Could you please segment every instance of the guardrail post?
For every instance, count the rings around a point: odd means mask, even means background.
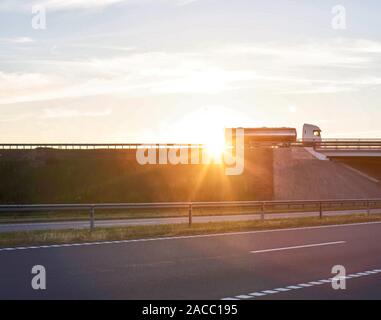
[[[92,232],[94,230],[95,224],[95,208],[93,205],[90,210],[90,231]]]
[[[319,218],[322,219],[323,217],[323,209],[322,202],[319,202]]]
[[[193,226],[192,225],[192,204],[193,203],[189,204],[188,211],[189,227]]]
[[[265,203],[262,203],[261,208],[261,220],[264,221],[265,219]]]

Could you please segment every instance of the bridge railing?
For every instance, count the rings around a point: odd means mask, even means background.
[[[27,150],[44,149],[67,150],[136,150],[140,148],[205,148],[206,146],[202,144],[170,143],[88,143],[43,143],[39,144],[33,143],[0,143],[0,150]],[[302,147],[308,145],[317,148],[344,148],[348,147],[365,148],[381,148],[381,139],[324,139],[320,142],[308,141],[301,139],[294,142],[289,142],[288,145],[295,147]],[[273,146],[284,145],[285,143],[281,141],[255,141],[249,144],[253,144],[256,146]]]
[[[326,151],[338,151],[336,150],[345,151],[381,151],[381,139],[323,139],[322,141],[309,143],[315,150],[323,152]],[[298,140],[298,143],[303,145],[306,143]]]
[[[0,205],[0,212],[46,212],[69,211],[85,211],[89,212],[89,224],[91,232],[95,227],[95,216],[96,210],[113,210],[134,209],[138,210],[145,209],[167,209],[174,208],[188,210],[188,222],[191,227],[193,219],[193,210],[197,208],[215,208],[250,207],[259,209],[256,212],[261,220],[265,220],[267,214],[273,213],[276,207],[282,206],[282,213],[295,213],[295,206],[299,206],[303,210],[309,208],[311,213],[311,207],[316,214],[323,219],[324,212],[330,209],[334,211],[340,210],[345,211],[353,210],[353,208],[364,210],[368,216],[373,208],[381,208],[381,199],[335,199],[333,200],[302,200],[280,201],[235,201],[213,202],[167,202],[145,203],[105,203],[83,204],[22,204]]]
[[[164,146],[167,148],[200,148],[205,147],[201,144],[194,144],[172,143],[108,143],[43,143],[39,144],[33,143],[0,143],[0,150],[25,150],[44,149],[67,150],[135,150],[141,148],[161,148]]]

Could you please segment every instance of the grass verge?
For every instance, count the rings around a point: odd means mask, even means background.
[[[221,233],[262,230],[292,228],[311,226],[316,226],[381,221],[381,214],[372,214],[371,216],[363,215],[333,216],[321,219],[313,217],[289,219],[274,219],[263,221],[216,222],[204,223],[195,223],[191,228],[186,224],[158,225],[137,226],[123,227],[97,228],[91,233],[89,230],[64,230],[42,231],[0,233],[0,248],[9,247],[35,245],[42,245],[72,243],[90,242],[95,241],[106,241],[136,239],[159,237],[167,237]]]

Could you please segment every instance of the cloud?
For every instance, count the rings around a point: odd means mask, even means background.
[[[348,87],[338,86],[316,86],[309,89],[295,90],[284,91],[279,93],[279,94],[286,95],[297,95],[316,94],[331,94],[345,92],[350,92],[359,90],[359,88],[347,86]]]
[[[133,5],[137,6],[149,4],[168,4],[178,6],[186,6],[200,0],[20,0],[1,0],[0,5],[0,11],[7,11],[12,12],[17,11],[30,12],[33,6],[41,6],[45,7],[49,10],[54,11],[82,10],[89,9],[100,9],[119,4],[128,5]]]
[[[68,47],[84,49],[89,49],[94,50],[94,49],[98,50],[102,50],[117,51],[130,52],[136,50],[136,48],[134,47],[127,46],[107,45],[101,45],[81,44],[69,44]]]
[[[158,51],[140,52],[136,50],[127,50],[124,54],[111,57],[61,61],[47,60],[33,61],[36,69],[45,71],[36,73],[8,73],[0,72],[0,104],[49,100],[89,96],[118,94],[132,96],[143,96],[191,94],[221,94],[229,91],[244,90],[275,95],[294,94],[334,93],[356,91],[381,85],[380,57],[375,51],[378,43],[354,40],[344,40],[342,48],[332,41],[311,44],[301,43],[287,46],[283,44],[260,45],[248,44],[234,44],[220,48],[190,52],[168,52]],[[29,65],[29,69],[33,69],[33,65]]]
[[[34,39],[27,37],[15,37],[13,38],[0,38],[0,42],[5,42],[17,44],[26,44],[35,42]]]
[[[178,0],[174,2],[177,2],[177,5],[181,6],[190,4],[195,2],[199,0]]]
[[[344,50],[351,51],[357,53],[368,53],[372,54],[374,53],[376,54],[381,53],[381,42],[365,39],[354,39],[350,40],[346,39],[340,39],[339,42],[343,47]]]
[[[12,73],[0,72],[0,98],[11,96],[14,94],[22,94],[48,87],[53,83],[55,83],[59,80],[53,76],[50,76],[38,73]]]
[[[100,110],[85,111],[76,109],[64,108],[47,108],[49,109],[45,109],[43,115],[40,117],[45,119],[66,118],[70,118],[75,117],[73,118],[84,117],[103,117],[112,114],[112,109],[108,108]]]
[[[87,9],[85,8],[101,7],[105,7],[119,3],[125,3],[131,1],[123,0],[42,0],[44,1],[35,2],[35,5],[45,7],[51,10],[60,10],[75,9],[82,8]]]
[[[64,10],[81,9],[100,8],[104,8],[113,5],[118,4],[133,5],[154,4],[158,4],[165,3],[183,6],[190,4],[199,0],[40,0],[34,3],[34,4],[39,6],[43,6],[51,10]]]
[[[367,53],[370,48],[369,43],[354,41],[349,41],[344,42],[342,41],[331,41],[324,43],[313,42],[289,44],[274,43],[272,44],[245,44],[231,45],[221,49],[221,53],[234,56],[251,56],[260,59],[270,60],[275,64],[280,64],[297,67],[309,66],[312,67],[317,66],[330,67],[334,66],[339,67],[355,68],[360,67],[371,62],[374,57],[365,56],[358,53]],[[373,44],[373,49],[377,47],[374,42]]]
[[[25,113],[20,114],[20,113],[18,114],[11,114],[7,115],[3,114],[0,115],[0,122],[4,123],[15,122],[16,122],[27,119],[28,118],[32,115]]]
[[[20,1],[10,0],[2,0],[0,3],[0,11],[21,11],[26,9],[26,3],[21,3]]]
[[[112,94],[121,94],[135,96],[141,96],[171,94],[186,94],[193,93],[216,94],[233,88],[232,84],[236,82],[254,80],[257,76],[255,72],[242,70],[226,70],[220,65],[211,65],[206,61],[192,54],[180,53],[148,52],[150,53],[137,53],[122,57],[86,60],[81,62],[77,61],[65,61],[45,62],[47,70],[54,70],[56,73],[0,73],[0,104],[6,104],[99,95]],[[40,68],[44,65],[44,62],[36,61],[36,65]],[[62,70],[62,73],[57,73],[57,70]]]

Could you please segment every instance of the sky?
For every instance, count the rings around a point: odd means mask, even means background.
[[[300,133],[303,123],[312,123],[322,127],[323,137],[338,138],[381,138],[381,3],[377,0],[303,0],[270,0],[266,1],[248,0],[0,0],[0,142],[16,143],[31,142],[68,142],[183,143],[204,142],[206,136],[213,135],[224,127],[296,127]],[[345,26],[334,27],[333,23],[338,14],[337,5],[344,9]],[[46,28],[36,29],[36,19],[41,17],[41,10],[46,10]]]

